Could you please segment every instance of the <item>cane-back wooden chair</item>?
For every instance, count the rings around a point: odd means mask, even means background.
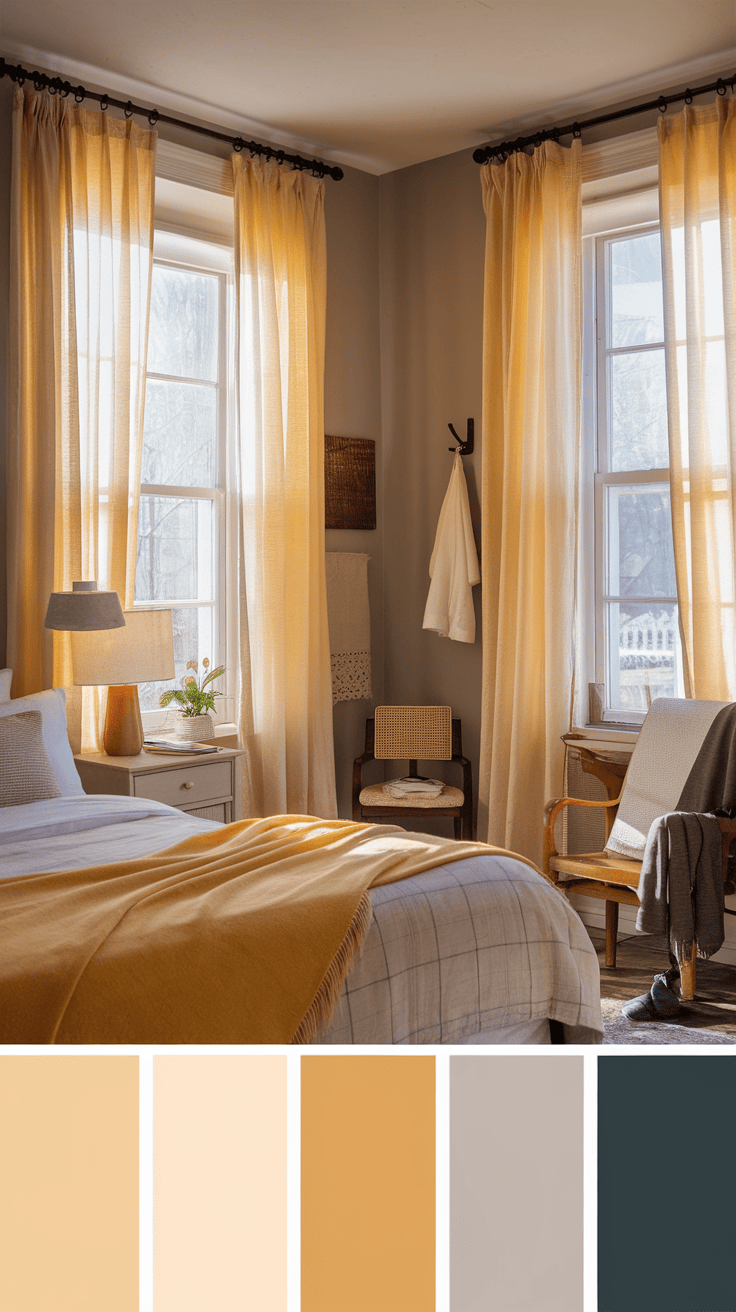
[[[353,782],[353,818],[358,821],[415,817],[451,816],[454,822],[455,839],[473,839],[472,769],[470,761],[463,755],[461,721],[452,718],[450,706],[380,706],[375,708],[375,716],[366,720],[365,752],[354,761]],[[409,763],[408,778],[418,779],[417,761],[452,761],[462,768],[462,788],[445,785],[440,796],[432,798],[413,793],[399,799],[390,795],[381,783],[362,786],[362,768],[374,759]]]

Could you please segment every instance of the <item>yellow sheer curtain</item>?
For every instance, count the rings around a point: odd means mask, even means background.
[[[336,816],[331,686],[324,557],[324,438],[323,393],[326,275],[323,183],[301,172],[234,154],[235,250],[238,342],[237,359],[240,501],[240,672],[239,729],[246,756],[244,799],[246,814],[304,813],[328,818]]]
[[[665,299],[665,329],[672,521],[686,695],[699,699],[736,700],[736,627],[734,621],[734,578],[736,539],[736,99],[718,98],[714,105],[703,108],[686,107],[682,113],[659,120],[660,209]]]
[[[14,669],[13,692],[16,696],[51,686],[67,686],[71,739],[85,750],[99,750],[97,690],[68,690],[72,679],[69,635],[44,632],[43,621],[50,591],[71,589],[72,580],[96,578],[100,586],[118,591],[125,606],[132,605],[135,573],[138,495],[153,232],[155,134],[126,121],[81,109],[69,100],[16,88],[14,99],[11,228],[10,413],[8,463],[8,664]]]
[[[544,803],[561,790],[564,749],[559,736],[570,728],[574,671],[575,581],[581,358],[581,185],[579,140],[569,150],[547,142],[531,156],[521,153],[480,170],[487,225],[485,275],[483,374],[482,552],[483,594],[483,677],[479,798],[479,835],[540,862]]]

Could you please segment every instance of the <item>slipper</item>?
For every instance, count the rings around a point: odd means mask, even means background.
[[[679,999],[669,986],[668,973],[655,976],[650,992],[628,1001],[622,1005],[622,1015],[632,1022],[670,1019],[679,1014],[681,1008]]]
[[[621,1012],[631,1022],[658,1020],[662,1018],[655,1008],[650,993],[646,993],[626,1002],[622,1005]]]
[[[667,1017],[677,1015],[681,1008],[680,999],[670,986],[670,976],[672,972],[655,975],[650,991],[650,996],[657,1012],[662,1017]],[[674,977],[679,979],[679,971]]]

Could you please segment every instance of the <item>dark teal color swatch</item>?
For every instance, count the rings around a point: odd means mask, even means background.
[[[736,1312],[736,1143],[733,1120],[736,1109],[736,1056],[619,1056],[598,1058],[598,1312]]]

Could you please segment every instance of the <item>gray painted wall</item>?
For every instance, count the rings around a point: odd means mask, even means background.
[[[478,168],[468,150],[381,177],[381,325],[384,456],[383,462],[385,635],[385,692],[387,703],[449,704],[462,721],[464,754],[471,759],[477,796],[481,685],[480,586],[475,588],[476,642],[472,645],[443,638],[421,628],[429,584],[428,570],[439,514],[452,468],[450,421],[463,437],[468,417],[475,418],[476,450],[464,462],[476,542],[480,545],[480,440],[483,273],[485,227]],[[433,762],[426,770],[453,779],[452,771]],[[438,820],[439,832],[451,833],[450,821]]]

